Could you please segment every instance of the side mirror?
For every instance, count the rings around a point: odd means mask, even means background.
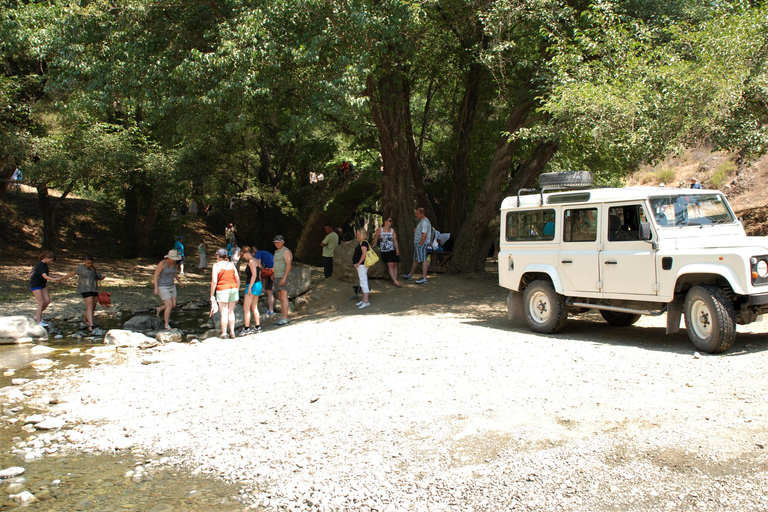
[[[648,222],[641,222],[640,225],[640,239],[643,240],[651,240],[652,236],[652,233],[650,227],[650,223]]]
[[[652,241],[652,233],[650,227],[650,222],[640,222],[640,239],[649,242],[654,250],[656,250],[657,246],[656,242]]]

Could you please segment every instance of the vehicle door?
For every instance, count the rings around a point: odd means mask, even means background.
[[[641,239],[640,232],[640,222],[648,222],[648,215],[641,201],[623,204],[613,204],[605,205],[603,213],[603,228],[600,233],[604,240],[603,249],[600,253],[600,271],[604,295],[617,296],[626,295],[630,298],[637,295],[652,296],[658,294],[658,283],[656,273],[655,250],[649,242]]]
[[[564,207],[563,211],[562,238],[558,260],[558,271],[560,275],[565,295],[596,297],[601,294],[598,256],[599,250],[599,244],[598,235],[600,222],[599,209],[595,206],[574,208]]]

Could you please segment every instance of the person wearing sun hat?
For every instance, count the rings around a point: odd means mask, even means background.
[[[285,247],[285,242],[282,235],[276,235],[273,241],[276,248],[274,255],[274,275],[273,279],[274,283],[274,290],[278,295],[281,306],[281,319],[274,322],[274,325],[281,326],[288,324],[289,322],[288,316],[289,312],[288,287],[289,275],[291,271],[292,257],[291,251]]]
[[[171,329],[169,322],[172,310],[176,307],[177,293],[174,280],[178,280],[180,288],[184,288],[177,271],[179,266],[178,264],[182,259],[178,252],[174,249],[169,251],[158,264],[154,273],[154,294],[159,296],[163,302],[162,306],[155,308],[158,318],[163,311],[164,315],[164,327],[167,331]]]

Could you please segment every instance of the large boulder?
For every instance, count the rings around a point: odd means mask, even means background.
[[[140,347],[144,345],[150,344],[154,346],[158,343],[155,339],[149,337],[143,334],[129,330],[111,329],[106,334],[104,338],[105,345],[120,347]]]
[[[35,323],[33,319],[23,316],[10,316],[8,317],[0,317],[0,344],[8,344],[17,343],[21,340],[30,341],[48,340],[48,333],[43,327]]]
[[[163,329],[164,325],[164,321],[162,318],[152,315],[138,315],[131,318],[123,324],[123,329],[136,332],[158,331]]]
[[[337,246],[334,252],[334,270],[333,277],[348,282],[356,283],[358,279],[357,271],[352,262],[352,258],[355,250],[359,244],[356,240]],[[368,268],[368,275],[369,279],[381,279],[388,275],[387,269],[380,256],[380,251],[378,247],[374,247],[373,249],[379,257],[379,261],[374,265]]]
[[[304,266],[296,265],[291,268],[288,285],[288,294],[290,300],[306,293],[310,289],[311,281],[311,269]]]

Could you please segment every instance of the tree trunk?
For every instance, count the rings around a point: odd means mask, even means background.
[[[9,164],[8,169],[4,168],[7,160],[8,159],[0,157],[0,202],[3,198],[10,185],[10,180],[14,171]]]
[[[337,178],[332,178],[325,180],[327,187],[323,193],[318,193],[317,198],[309,209],[302,209],[302,218],[305,219],[294,253],[297,259],[304,262],[321,262],[321,248],[320,243],[326,235],[324,229],[325,223],[331,223],[334,229],[345,222],[357,211],[361,204],[377,192],[379,185],[378,177],[369,172],[362,174],[360,178],[353,180]],[[316,190],[320,190],[319,185],[310,185]]]
[[[457,236],[450,268],[451,273],[473,272],[483,269],[487,253],[489,248],[487,244],[491,224],[498,213],[498,208],[503,197],[512,160],[519,147],[519,140],[509,140],[509,135],[504,135],[498,145],[493,157],[489,171],[476,202],[474,209],[463,225]],[[509,116],[506,125],[506,133],[513,134],[523,126],[533,105],[533,101],[526,101],[515,106]]]
[[[152,255],[152,235],[159,215],[158,198],[160,194],[158,190],[153,190],[149,197],[149,201],[143,219],[139,216],[137,217],[134,229],[135,235],[137,256],[148,256]]]
[[[36,185],[39,206],[43,223],[43,230],[42,249],[54,251],[58,242],[58,220],[56,216],[56,212],[73,188],[75,183],[71,181],[65,190],[55,203],[52,202],[47,185]]]
[[[479,63],[473,62],[470,66],[468,71],[466,88],[460,111],[458,122],[458,146],[454,161],[452,180],[447,211],[447,233],[458,233],[467,215],[467,196],[469,185],[469,174],[471,143],[471,139],[479,97],[482,74],[485,68]]]
[[[39,185],[35,188],[37,189],[38,201],[43,224],[42,250],[55,250],[57,239],[57,235],[58,227],[56,222],[55,213],[48,191],[48,187],[44,185]]]
[[[409,269],[413,250],[413,230],[415,226],[414,207],[413,166],[418,165],[413,141],[410,112],[409,82],[405,72],[396,64],[377,77],[369,76],[367,82],[367,94],[370,99],[371,113],[378,130],[383,165],[382,186],[382,209],[384,217],[392,217],[394,226],[398,236],[401,258],[401,270]]]

